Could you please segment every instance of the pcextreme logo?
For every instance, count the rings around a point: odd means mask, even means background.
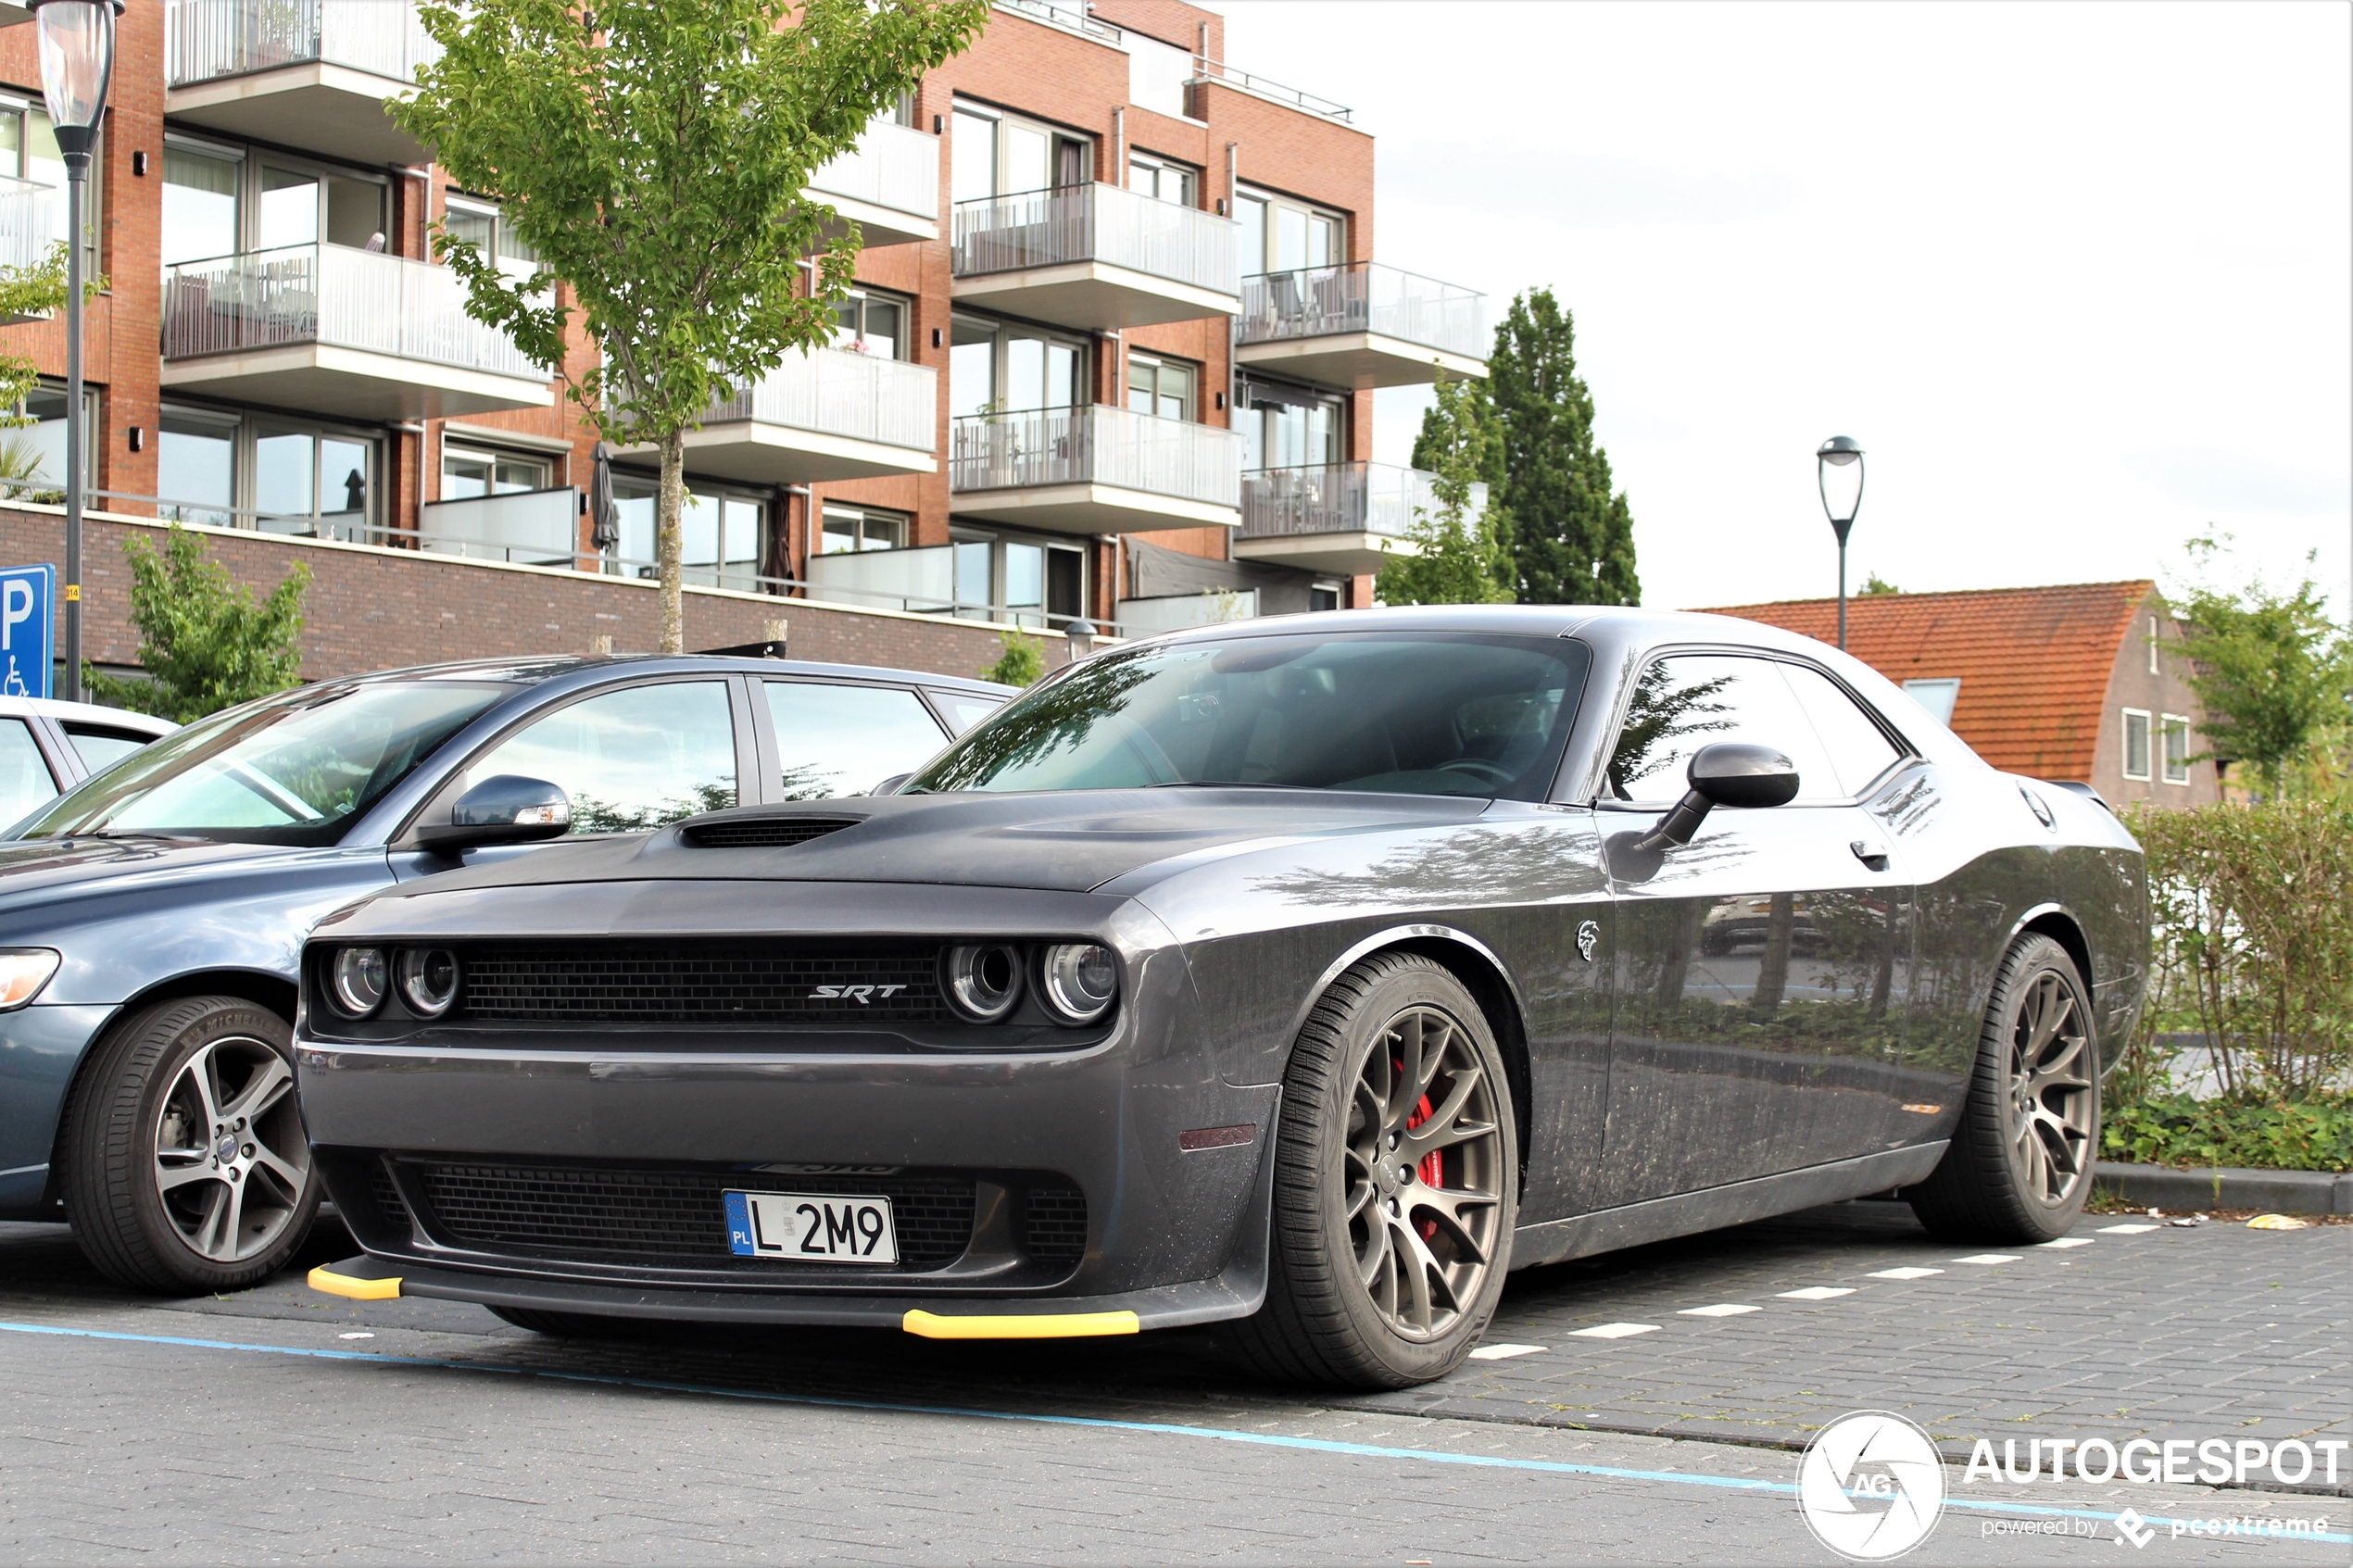
[[[1933,1530],[1944,1504],[1944,1474],[1941,1459],[1926,1432],[1904,1417],[1886,1411],[1864,1411],[1843,1415],[1818,1433],[1800,1461],[1798,1483],[1800,1511],[1815,1536],[1829,1549],[1852,1562],[1888,1562],[1918,1547]]]

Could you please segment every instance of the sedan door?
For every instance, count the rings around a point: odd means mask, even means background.
[[[1604,1163],[1594,1198],[1597,1208],[1693,1191],[1877,1151],[1898,1135],[1905,995],[1913,951],[1914,904],[1888,830],[1868,808],[1865,792],[1894,777],[1903,749],[1844,690],[1813,666],[1747,654],[1695,650],[1655,657],[1640,678],[1613,750],[1604,817],[1627,823],[1608,837],[1619,922],[1617,998]],[[1683,793],[1690,756],[1718,741],[1766,745],[1790,755],[1801,773],[1798,800],[1777,809],[1716,809],[1689,846],[1655,853],[1630,847]]]

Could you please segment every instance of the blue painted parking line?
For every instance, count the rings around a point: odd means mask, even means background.
[[[480,1373],[798,1406],[1039,1424],[1188,1437],[1343,1455],[1708,1487],[1794,1496],[1795,1483],[1677,1471],[1657,1471],[1355,1443],[1176,1424],[1061,1415],[773,1392],[625,1375],[410,1357],[364,1350],[305,1348],[0,1322],[0,1332],[300,1358],[372,1365]],[[1949,1498],[1946,1508],[2013,1514],[2117,1522],[2120,1512]],[[2353,1533],[2313,1533],[2296,1539],[2353,1544]],[[2194,1522],[2141,1514],[2143,1524],[2162,1528]]]

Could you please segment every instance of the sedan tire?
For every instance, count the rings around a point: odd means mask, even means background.
[[[1448,970],[1418,954],[1384,953],[1353,966],[1320,997],[1300,1035],[1286,1075],[1277,1145],[1268,1293],[1261,1311],[1236,1328],[1241,1351],[1262,1372],[1290,1381],[1371,1388],[1400,1388],[1440,1377],[1458,1367],[1487,1329],[1507,1273],[1517,1188],[1516,1128],[1501,1052],[1476,999]]]
[[[93,1265],[110,1279],[135,1289],[182,1296],[244,1288],[283,1269],[308,1237],[321,1195],[294,1091],[291,1031],[283,1018],[241,997],[212,996],[167,1000],[129,1016],[104,1035],[72,1090],[61,1125],[60,1187],[75,1239]]]
[[[1997,972],[1984,1018],[1976,1064],[1962,1117],[1944,1157],[1926,1181],[1906,1192],[1917,1215],[1932,1233],[1950,1239],[2032,1245],[2055,1239],[2069,1231],[2090,1192],[2099,1136],[2100,1072],[2088,990],[2067,950],[2047,937],[2032,934],[2014,942]]]

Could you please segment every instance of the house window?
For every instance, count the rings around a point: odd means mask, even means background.
[[[1127,407],[1134,411],[1174,420],[1193,419],[1196,374],[1189,365],[1132,351],[1128,362]]]
[[[1234,421],[1244,436],[1243,468],[1245,471],[1266,469],[1329,465],[1340,461],[1344,431],[1344,401],[1340,395],[1294,385],[1246,379],[1239,386]]]
[[[541,269],[538,255],[514,234],[498,207],[477,199],[450,197],[446,205],[445,228],[453,238],[484,255],[510,282],[522,283],[536,276]]]
[[[694,482],[688,485],[680,521],[682,580],[688,583],[749,591],[758,591],[766,534],[767,503],[758,496]],[[614,495],[621,538],[607,570],[649,579],[658,575],[655,535],[656,480],[615,473]]]
[[[216,409],[163,405],[158,413],[157,494],[167,503],[158,507],[158,515],[168,521],[226,527],[234,525],[236,452],[240,420],[237,415]]]
[[[1061,542],[994,534],[959,528],[953,539],[955,614],[1007,621],[1022,625],[1060,627],[1085,616],[1087,552],[1082,547]]]
[[[2123,776],[2129,779],[2146,780],[2151,777],[2151,715],[2145,711],[2124,709],[2123,714],[2123,731],[2124,751],[2122,770]]]
[[[259,166],[253,206],[252,249],[268,250],[325,242],[353,249],[383,251],[386,247],[385,222],[386,186],[381,182],[313,168],[282,164],[273,160]]]
[[[824,505],[816,553],[832,554],[896,549],[905,547],[909,521],[904,514],[830,504]]]
[[[834,347],[891,359],[912,358],[911,304],[902,297],[867,289],[855,289],[837,305]]]
[[[1311,611],[1337,610],[1341,607],[1342,586],[1339,582],[1319,581],[1311,585],[1309,606]]]
[[[954,108],[950,152],[952,200],[959,203],[996,196],[1079,185],[1088,182],[1091,139],[1044,123],[1027,120],[985,107],[960,101]]]
[[[1189,207],[1197,206],[1199,174],[1190,168],[1149,154],[1136,153],[1129,157],[1128,188],[1158,200]]]
[[[52,122],[42,106],[0,95],[0,174],[53,189],[49,218],[49,239],[63,242],[68,236],[69,215],[64,161],[57,144]],[[86,275],[94,275],[99,269],[100,247],[98,216],[106,210],[101,182],[106,161],[102,131],[100,142],[94,144],[85,190],[83,255]]]
[[[31,424],[0,430],[0,497],[29,498],[54,503],[64,500],[67,395],[62,386],[45,382],[33,387],[8,413]],[[86,390],[84,396],[85,430],[95,430],[98,403],[95,390]],[[93,483],[92,444],[85,439],[82,455],[84,485]]]
[[[241,247],[239,220],[243,155],[238,149],[192,142],[168,133],[164,154],[160,234],[162,265],[167,271],[173,264],[233,255]]]
[[[2186,784],[2189,781],[2190,721],[2187,717],[2169,714],[2161,717],[2162,778],[2169,784]]]
[[[1345,219],[1339,213],[1264,192],[1237,190],[1234,213],[1240,227],[1239,243],[1240,266],[1244,274],[1288,271],[1342,264],[1346,260]]]
[[[440,499],[447,501],[547,490],[554,487],[554,459],[545,456],[518,454],[446,445],[443,449]]]
[[[959,314],[954,318],[950,367],[951,414],[957,416],[1070,408],[1086,401],[1087,347],[1084,339],[1015,322]]]
[[[271,423],[251,427],[252,506],[261,531],[366,542],[376,463],[376,440],[354,433],[311,428],[291,428]]]

